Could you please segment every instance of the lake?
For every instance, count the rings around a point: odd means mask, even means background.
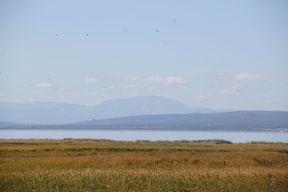
[[[19,129],[4,129],[0,131],[0,139],[53,139],[76,138],[103,139],[120,140],[125,140],[129,141],[138,140],[149,140],[153,141],[158,140],[195,140],[218,139],[222,139],[231,141],[235,143],[249,142],[254,141],[277,142],[288,142],[288,133],[274,132],[260,132],[238,131],[191,131],[159,130],[89,130],[61,129],[57,130],[53,129],[27,129],[23,130]]]

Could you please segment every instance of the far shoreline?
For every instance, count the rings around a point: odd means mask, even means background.
[[[189,140],[184,140],[186,139],[180,140],[147,140],[143,139],[133,140],[121,140],[94,138],[60,138],[62,139],[57,138],[53,139],[53,138],[7,138],[0,138],[0,143],[3,142],[22,142],[20,141],[26,142],[30,142],[28,141],[35,142],[39,141],[46,142],[62,142],[69,141],[82,142],[80,141],[87,142],[101,142],[122,143],[126,143],[135,144],[140,142],[141,143],[152,143],[150,144],[157,143],[176,143],[174,144],[184,143],[215,144],[223,144],[227,145],[228,144],[235,145],[239,145],[244,144],[242,145],[251,144],[257,144],[266,145],[273,144],[271,145],[284,144],[288,144],[288,142],[272,141],[253,141],[243,142],[237,143],[239,142],[233,142],[229,140],[223,139],[209,139]]]
[[[265,129],[258,129],[252,130],[242,129],[237,129],[233,130],[229,129],[195,129],[175,128],[126,128],[82,128],[72,127],[68,128],[60,127],[62,128],[44,127],[2,127],[4,128],[0,128],[0,132],[2,130],[56,130],[54,131],[61,130],[75,130],[82,131],[80,130],[87,131],[172,131],[191,132],[258,132],[256,133],[263,132],[272,132],[281,133],[285,134],[288,133],[288,128],[281,128],[273,129],[269,128]]]

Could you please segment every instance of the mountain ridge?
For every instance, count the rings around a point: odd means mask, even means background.
[[[103,130],[107,129],[120,130],[130,129],[135,130],[139,129],[154,130],[202,130],[217,131],[221,130],[230,131],[277,131],[281,130],[288,131],[288,111],[236,111],[234,112],[208,113],[169,114],[149,115],[143,115],[123,117],[103,119],[78,122],[67,124],[60,124],[56,125],[51,124],[47,125],[10,125],[6,123],[6,127],[1,125],[0,121],[0,128],[28,128],[39,129],[43,128],[56,129],[96,129]]]
[[[157,128],[162,129],[178,129],[201,130],[244,130],[277,129],[288,128],[288,111],[235,111],[233,112],[209,113],[200,113],[178,114],[148,115],[124,117],[119,118],[96,120],[94,120],[73,124],[78,126],[82,125],[82,127],[91,128],[149,128],[153,129]]]
[[[0,121],[4,121],[23,124],[63,124],[72,123],[78,121],[85,121],[93,119],[97,119],[121,117],[137,115],[160,114],[166,114],[177,113],[181,114],[200,111],[203,112],[217,112],[218,110],[207,109],[203,108],[193,109],[178,101],[156,96],[139,96],[137,97],[125,98],[108,100],[96,105],[91,106],[66,103],[43,102],[27,103],[0,103]]]

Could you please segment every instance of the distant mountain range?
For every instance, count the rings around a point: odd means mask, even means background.
[[[135,97],[131,98],[110,100],[94,106],[86,106],[58,103],[36,103],[22,104],[0,103],[0,128],[52,128],[107,129],[163,129],[202,130],[279,130],[288,130],[288,112],[282,111],[221,111],[206,109],[192,109],[186,106],[182,103],[174,100],[152,96],[146,97]]]
[[[88,121],[84,122],[75,123],[71,125],[67,125],[67,127],[93,128],[114,129],[163,129],[206,130],[263,130],[288,129],[288,112],[262,111],[239,111],[237,112],[207,113],[178,114],[162,115],[151,115],[137,116],[118,118]]]
[[[116,129],[120,130],[127,129],[145,129],[152,130],[150,129],[163,130],[210,130],[253,131],[265,131],[288,130],[288,112],[266,111],[239,111],[237,112],[206,113],[177,114],[155,115],[148,115],[124,117],[107,119],[85,121],[83,122],[78,122],[70,124],[46,125],[24,125],[6,124],[1,126],[0,122],[0,128],[32,128],[73,129]]]
[[[221,112],[218,110],[214,110],[202,108],[190,108],[180,102],[170,99],[154,96],[143,96],[139,97],[116,99],[105,101],[97,105],[89,106],[71,104],[61,103],[0,103],[0,121],[10,122],[24,124],[65,124],[80,121],[86,121],[94,119],[112,118],[130,116],[157,114],[171,114],[200,113]]]

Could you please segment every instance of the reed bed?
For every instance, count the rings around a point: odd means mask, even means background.
[[[145,141],[126,142],[122,141],[76,139],[67,139],[63,140],[0,140],[0,191],[6,192],[15,191],[86,191],[194,191],[268,191],[288,191],[288,143],[258,143],[234,144],[224,141],[157,141],[153,142]]]

